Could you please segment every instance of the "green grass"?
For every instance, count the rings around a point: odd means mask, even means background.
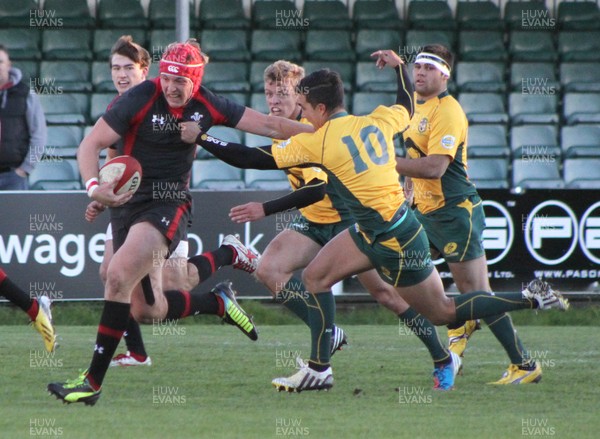
[[[458,378],[456,391],[433,393],[430,358],[417,339],[394,325],[346,325],[351,345],[334,357],[335,385],[331,392],[278,393],[269,385],[272,377],[289,375],[294,350],[305,358],[309,352],[307,329],[300,326],[262,326],[259,341],[252,343],[230,326],[196,325],[161,327],[143,326],[145,340],[154,363],[150,368],[111,369],[104,384],[103,394],[96,406],[64,405],[46,393],[45,386],[50,381],[74,378],[89,362],[95,336],[95,326],[59,326],[62,347],[51,357],[43,352],[40,336],[25,326],[1,326],[0,351],[2,358],[0,409],[0,437],[13,438],[51,437],[70,438],[271,438],[307,436],[317,438],[522,438],[528,436],[554,436],[558,438],[596,438],[600,429],[600,419],[597,415],[600,327],[525,326],[519,329],[524,342],[538,358],[543,358],[544,376],[541,384],[505,387],[490,386],[485,383],[498,379],[508,362],[505,355],[488,330],[478,331],[466,351],[464,376]]]

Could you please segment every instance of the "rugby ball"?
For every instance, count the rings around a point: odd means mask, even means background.
[[[99,170],[99,183],[111,182],[118,179],[118,182],[114,189],[114,193],[118,195],[122,194],[130,190],[137,191],[140,185],[142,176],[142,170],[139,161],[133,157],[126,155],[122,155],[114,158],[105,163]]]

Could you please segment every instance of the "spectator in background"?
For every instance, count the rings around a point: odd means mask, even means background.
[[[45,117],[39,99],[26,83],[21,82],[22,73],[18,68],[12,67],[7,48],[0,44],[0,190],[28,190],[28,177],[41,157],[46,143],[46,128]]]

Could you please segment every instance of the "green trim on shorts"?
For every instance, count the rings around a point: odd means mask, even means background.
[[[424,227],[432,247],[438,250],[447,262],[463,262],[479,258],[485,255],[482,235],[485,228],[485,216],[481,198],[477,195],[466,198],[463,202],[441,208],[424,215],[415,210],[415,215]]]
[[[309,238],[318,244],[323,247],[338,234],[347,229],[354,224],[354,221],[349,220],[328,224],[323,224],[311,222],[302,217],[297,219],[291,224],[289,228]]]
[[[431,274],[434,269],[429,248],[429,242],[423,228],[409,208],[404,220],[401,225],[372,242],[368,242],[364,235],[359,231],[357,226],[350,228],[350,234],[359,250],[368,257],[382,279],[393,286],[404,287],[415,285],[425,280]],[[401,252],[386,245],[392,243],[400,247]]]

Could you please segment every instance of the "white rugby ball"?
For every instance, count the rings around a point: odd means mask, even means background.
[[[142,177],[142,170],[139,161],[133,157],[126,155],[122,155],[114,158],[103,165],[99,171],[99,183],[110,182],[118,179],[118,182],[114,189],[114,193],[118,195],[122,194],[130,190],[137,191],[140,185]]]

